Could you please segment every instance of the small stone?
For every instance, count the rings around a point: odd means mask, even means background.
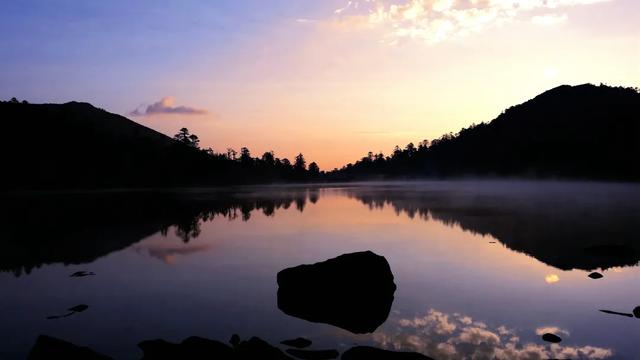
[[[595,272],[593,272],[589,274],[588,277],[592,279],[599,279],[604,277],[601,273]]]
[[[549,333],[545,333],[542,337],[543,340],[548,342],[555,343],[559,343],[563,340],[560,337],[554,334]]]

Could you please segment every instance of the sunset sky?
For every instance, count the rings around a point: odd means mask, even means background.
[[[222,153],[228,147],[248,146],[255,157],[268,150],[292,159],[299,151],[325,169],[336,168],[361,157],[369,151],[389,153],[394,146],[433,138],[471,124],[491,120],[505,109],[560,84],[602,83],[640,87],[640,0],[282,0],[68,1],[4,1],[0,11],[0,99],[15,97],[33,102],[85,101],[170,135],[185,126],[201,137],[201,145]]]

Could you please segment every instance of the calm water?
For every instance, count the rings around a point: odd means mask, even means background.
[[[194,334],[226,342],[233,332],[243,337],[258,336],[273,343],[302,335],[314,341],[314,347],[344,350],[355,344],[369,344],[385,348],[418,351],[439,359],[484,358],[526,359],[547,358],[640,359],[640,319],[601,313],[600,308],[628,313],[640,304],[640,238],[640,186],[619,184],[504,182],[430,182],[424,183],[357,184],[344,186],[240,188],[225,192],[201,190],[166,193],[139,192],[50,194],[11,196],[3,201],[0,234],[0,359],[24,358],[40,333],[55,336],[117,358],[141,358],[137,342],[158,337],[176,342]],[[276,273],[285,268],[367,249],[387,258],[398,286],[388,320],[372,334],[356,335],[330,325],[312,323],[283,314],[277,307]],[[45,319],[77,304],[89,304],[87,311],[57,320]],[[539,335],[549,330],[563,337],[560,345],[544,344]],[[97,275],[74,279],[68,275],[83,269]],[[594,269],[604,273],[604,278],[595,281],[586,276]]]

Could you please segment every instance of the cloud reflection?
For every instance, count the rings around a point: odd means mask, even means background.
[[[559,276],[555,274],[550,274],[546,276],[545,277],[545,282],[549,284],[553,284],[559,282],[560,280]]]
[[[184,256],[196,253],[207,251],[211,248],[211,244],[180,244],[176,245],[166,244],[168,245],[160,244],[151,244],[143,246],[136,246],[135,251],[145,251],[152,257],[160,260],[167,264],[174,264],[177,256]]]
[[[492,328],[482,322],[475,321],[469,316],[457,313],[449,314],[431,308],[424,316],[415,317],[411,319],[403,318],[396,321],[397,326],[394,331],[381,330],[373,334],[374,339],[380,346],[397,350],[417,351],[438,359],[547,359],[551,358],[592,359],[605,359],[613,356],[613,350],[588,345],[582,346],[567,346],[556,344],[540,344],[522,341],[516,331],[503,326]],[[537,335],[548,332],[569,336],[569,331],[553,326],[548,326],[535,329]]]

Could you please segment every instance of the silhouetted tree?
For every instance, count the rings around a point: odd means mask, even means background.
[[[268,152],[266,152],[262,155],[261,160],[268,166],[274,166],[275,164],[275,158],[273,150]]]
[[[411,142],[403,149],[396,145],[391,156],[386,158],[381,154],[374,156],[375,160],[371,162],[371,153],[357,161],[329,174],[327,178],[343,180],[372,176],[378,177],[470,176],[507,176],[630,179],[640,179],[640,167],[631,165],[638,161],[631,159],[640,157],[640,124],[637,112],[640,107],[640,96],[636,89],[585,84],[578,86],[561,86],[546,92],[522,104],[510,107],[489,123],[472,124],[455,134],[449,132],[432,141],[424,140],[416,146]]]
[[[190,134],[188,129],[186,128],[181,128],[178,133],[174,136],[174,140],[175,140],[181,143],[190,147],[197,148],[195,149],[199,148],[199,138],[194,134]]]
[[[251,156],[250,150],[246,147],[242,147],[240,151],[240,161],[242,165],[246,166],[250,166],[253,164],[253,160]]]
[[[227,148],[227,152],[226,155],[227,159],[234,161],[236,160],[237,155],[237,151],[232,148]]]
[[[294,168],[297,171],[305,171],[306,169],[306,161],[302,153],[299,153],[296,157],[295,159]]]
[[[314,178],[316,178],[320,175],[320,171],[319,167],[316,162],[312,162],[309,164],[308,171],[310,176]]]

